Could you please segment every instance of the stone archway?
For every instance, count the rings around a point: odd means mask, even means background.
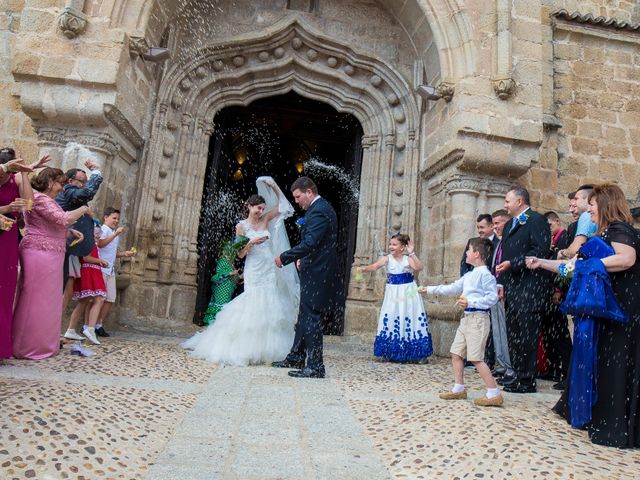
[[[278,23],[256,35],[199,49],[188,61],[174,65],[165,75],[153,124],[152,141],[145,154],[142,167],[147,185],[140,200],[138,232],[148,254],[145,266],[145,278],[167,287],[157,287],[156,295],[166,299],[169,317],[180,316],[168,306],[185,302],[171,298],[175,295],[192,296],[197,262],[197,230],[209,140],[214,128],[212,120],[216,112],[227,106],[248,104],[255,99],[293,91],[303,96],[325,102],[341,112],[352,113],[361,124],[364,132],[360,203],[355,258],[359,263],[369,261],[385,243],[388,229],[413,231],[416,217],[419,146],[416,137],[420,121],[419,108],[411,88],[401,75],[387,64],[369,55],[360,53],[312,29],[298,18]],[[352,288],[350,298],[371,300],[372,284],[361,288]]]

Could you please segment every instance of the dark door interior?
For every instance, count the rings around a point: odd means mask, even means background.
[[[334,206],[338,217],[339,233],[337,246],[340,277],[344,282],[339,289],[335,303],[324,321],[326,334],[341,335],[343,330],[346,291],[355,248],[358,206],[357,195],[361,166],[361,125],[352,115],[338,112],[329,105],[291,93],[258,100],[246,107],[228,107],[220,111],[214,119],[215,133],[211,139],[203,196],[198,242],[199,255],[198,276],[198,291],[193,322],[200,324],[207,307],[211,291],[211,278],[221,244],[234,235],[234,226],[241,217],[241,207],[246,198],[255,192],[255,179],[266,174],[273,177],[289,197],[289,186],[299,176],[308,175],[317,183],[320,194]],[[299,239],[299,230],[294,220],[305,213],[299,210],[296,216],[286,221],[291,244],[295,245]]]

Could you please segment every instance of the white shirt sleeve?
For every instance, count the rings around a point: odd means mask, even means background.
[[[463,288],[465,275],[453,283],[447,285],[427,286],[427,294],[446,295],[458,295],[463,292]]]
[[[488,273],[481,276],[480,281],[481,291],[486,293],[483,297],[476,298],[471,302],[469,302],[469,307],[483,309],[488,309],[497,303],[498,299],[496,281],[494,276]]]

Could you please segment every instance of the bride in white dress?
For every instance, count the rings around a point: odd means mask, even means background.
[[[290,265],[281,269],[276,268],[274,260],[277,255],[290,247],[283,220],[293,214],[293,208],[271,177],[258,177],[257,184],[259,195],[252,195],[247,202],[248,216],[236,225],[236,234],[247,236],[251,240],[239,254],[240,258],[246,255],[244,270],[244,292],[223,307],[216,317],[215,323],[202,332],[196,334],[181,345],[185,348],[192,349],[194,356],[216,363],[235,365],[246,365],[268,363],[285,357],[293,344],[295,322],[297,318],[299,299],[299,280],[294,266]]]

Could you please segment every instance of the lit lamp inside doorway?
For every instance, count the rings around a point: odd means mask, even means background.
[[[234,150],[234,154],[237,165],[238,163],[238,168],[233,172],[232,179],[235,181],[239,181],[243,179],[242,165],[246,163],[248,159],[248,153],[245,147],[241,146]]]
[[[304,172],[304,163],[302,162],[298,162],[295,164],[295,168],[298,173],[301,174]]]

